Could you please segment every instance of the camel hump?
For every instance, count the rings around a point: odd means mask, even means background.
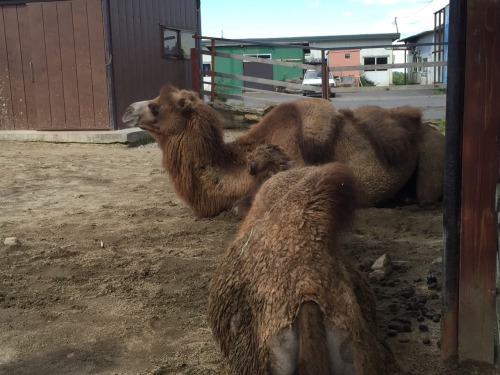
[[[299,348],[297,365],[298,375],[327,375],[331,373],[329,366],[330,362],[325,329],[323,321],[323,315],[317,303],[312,301],[307,301],[302,303],[299,309],[297,317],[299,341]]]
[[[304,189],[310,200],[308,204],[313,211],[327,209],[333,220],[334,226],[339,229],[343,229],[349,226],[353,219],[355,210],[358,204],[358,192],[356,180],[350,168],[343,164],[338,162],[332,162],[319,167],[318,174],[312,174],[309,182],[307,176],[303,184]]]
[[[380,161],[387,165],[395,165],[402,160],[408,159],[415,151],[418,135],[421,129],[422,124],[421,120],[422,114],[422,109],[412,106],[404,106],[390,109],[386,109],[376,106],[362,106],[353,112],[354,117],[352,118],[361,128],[365,135],[371,143]]]

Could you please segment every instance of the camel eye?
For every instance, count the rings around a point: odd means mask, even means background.
[[[159,111],[159,105],[157,104],[152,103],[148,105],[150,111],[152,115],[156,117],[158,115]]]

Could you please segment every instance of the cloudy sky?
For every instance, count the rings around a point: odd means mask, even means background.
[[[402,38],[435,28],[434,27],[434,13],[448,4],[449,0],[248,0],[201,0],[202,30],[203,36],[220,37],[237,39],[306,36],[341,35],[380,33],[391,33],[400,32]]]

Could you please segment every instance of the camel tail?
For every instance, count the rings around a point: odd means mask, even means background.
[[[325,328],[323,322],[323,315],[317,303],[310,301],[303,302],[299,309],[297,318],[298,322],[299,344],[299,348],[297,368],[299,375],[327,375],[331,374],[330,365]]]

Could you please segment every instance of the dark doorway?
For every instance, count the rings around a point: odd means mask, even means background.
[[[264,64],[264,63],[244,61],[243,64],[243,74],[246,76],[268,79],[273,79],[273,64]],[[272,91],[275,86],[267,84],[252,82],[245,82],[245,87]]]

